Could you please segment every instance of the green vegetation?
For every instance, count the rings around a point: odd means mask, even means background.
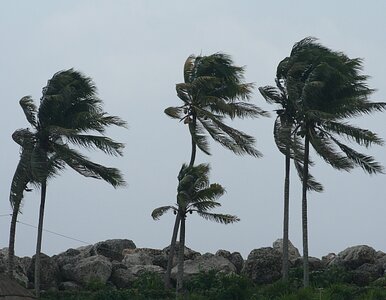
[[[200,273],[187,282],[185,293],[180,299],[201,300],[209,299],[214,300],[317,300],[382,300],[386,299],[386,288],[374,285],[365,287],[361,287],[345,282],[350,279],[350,274],[340,269],[325,271],[324,274],[315,274],[311,271],[310,282],[310,287],[306,288],[301,288],[302,280],[302,272],[290,272],[288,282],[279,281],[268,285],[255,285],[247,278],[234,274],[229,274],[217,273],[212,271]],[[123,289],[119,290],[107,285],[106,286],[95,283],[90,283],[84,291],[71,292],[67,291],[63,292],[50,292],[43,294],[41,299],[50,300],[124,300],[131,299],[135,300],[162,299],[176,299],[175,291],[170,289],[165,289],[163,280],[160,275],[153,273],[145,273],[135,281],[130,289]],[[322,284],[317,283],[317,280],[324,278]],[[334,283],[335,279],[339,281]]]

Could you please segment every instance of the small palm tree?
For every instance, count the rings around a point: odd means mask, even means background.
[[[221,184],[209,184],[209,165],[203,164],[191,167],[184,164],[181,169],[178,176],[179,183],[177,190],[177,204],[174,206],[163,206],[156,209],[152,212],[153,219],[157,220],[168,211],[173,211],[175,214],[180,216],[181,223],[180,232],[178,263],[177,284],[177,291],[181,292],[183,288],[183,275],[185,239],[185,221],[188,213],[191,214],[194,212],[205,219],[225,224],[233,223],[240,221],[237,217],[232,215],[212,213],[209,211],[222,205],[216,200],[223,195],[225,191]]]
[[[183,105],[165,109],[165,113],[172,118],[177,119],[188,125],[191,138],[191,153],[189,167],[193,166],[195,162],[197,147],[206,154],[210,154],[209,148],[208,135],[221,145],[239,155],[247,154],[258,158],[262,154],[254,147],[255,139],[250,135],[224,124],[225,118],[238,118],[268,116],[267,112],[248,102],[252,96],[253,83],[244,83],[244,67],[235,66],[230,56],[222,53],[216,53],[208,56],[189,56],[184,65],[184,82],[176,85],[177,96],[182,100]],[[165,286],[170,288],[170,276],[176,240],[180,221],[177,213],[174,227],[165,279]]]
[[[290,55],[279,68],[279,78],[285,80],[289,101],[296,106],[296,134],[304,138],[304,144],[302,202],[303,252],[304,286],[309,286],[308,251],[307,192],[307,181],[309,177],[309,150],[311,144],[317,154],[335,169],[349,171],[358,166],[370,174],[383,173],[383,167],[370,156],[358,152],[342,141],[342,137],[367,148],[373,144],[383,145],[383,141],[374,133],[366,129],[359,128],[348,123],[346,119],[385,110],[386,103],[374,103],[367,100],[373,91],[366,84],[368,76],[362,75],[362,60],[357,58],[351,59],[342,53],[333,51],[321,45],[313,38],[305,38],[294,45]]]
[[[83,176],[103,179],[115,187],[124,185],[125,183],[119,169],[111,168],[94,163],[75,149],[70,148],[70,144],[89,149],[99,149],[107,154],[121,156],[124,145],[113,140],[103,135],[107,126],[114,125],[123,127],[127,124],[118,117],[107,115],[102,109],[102,101],[96,97],[96,89],[91,80],[73,69],[57,72],[43,89],[43,95],[41,99],[39,108],[37,108],[30,97],[25,97],[20,100],[20,104],[33,130],[23,129],[15,132],[14,139],[22,148],[22,154],[11,185],[11,194],[10,199],[14,209],[12,219],[15,223],[24,191],[27,183],[37,183],[41,189],[41,199],[39,215],[38,234],[36,250],[35,279],[35,288],[38,296],[40,292],[40,258],[44,211],[46,196],[47,181],[68,166]],[[10,244],[14,242],[15,230],[15,224],[11,223]],[[96,131],[99,135],[89,134]],[[11,255],[15,252],[12,248]]]

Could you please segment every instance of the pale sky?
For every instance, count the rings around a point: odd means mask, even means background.
[[[288,55],[294,43],[307,36],[316,36],[323,45],[344,52],[350,57],[364,58],[364,73],[370,75],[369,85],[378,90],[371,98],[375,101],[386,101],[386,71],[385,64],[386,42],[386,2],[382,0],[368,2],[347,0],[337,1],[231,1],[219,0],[205,1],[83,0],[51,1],[3,0],[0,5],[0,95],[2,111],[0,139],[2,147],[0,179],[0,215],[12,213],[8,200],[10,183],[19,159],[19,147],[11,138],[12,131],[29,126],[17,101],[25,95],[31,95],[38,105],[42,88],[56,71],[73,68],[93,78],[106,111],[127,121],[130,129],[114,128],[108,131],[108,136],[126,144],[123,158],[108,157],[102,153],[82,151],[95,161],[121,169],[129,186],[114,190],[105,182],[83,177],[69,169],[49,182],[44,223],[46,229],[89,243],[116,238],[132,239],[138,247],[164,248],[170,243],[174,214],[169,214],[154,222],[150,215],[155,207],[176,203],[177,175],[182,163],[190,161],[190,139],[187,127],[162,113],[166,107],[181,104],[175,92],[175,84],[183,81],[182,65],[190,54],[209,55],[219,51],[231,55],[237,65],[246,65],[245,81],[257,83],[251,102],[271,112],[276,107],[266,104],[256,87],[273,84],[277,64]],[[211,141],[212,156],[198,155],[196,163],[211,163],[211,181],[221,183],[228,191],[220,200],[224,206],[216,212],[232,213],[241,218],[241,222],[227,226],[206,221],[194,214],[187,217],[186,246],[203,253],[223,249],[240,252],[244,258],[255,248],[269,246],[282,235],[284,159],[274,144],[272,133],[274,117],[227,123],[256,137],[258,149],[264,154],[264,158],[239,157]],[[319,257],[354,245],[365,244],[386,252],[386,179],[385,175],[370,176],[358,169],[350,173],[338,172],[314,156],[316,163],[311,172],[325,186],[325,193],[309,193],[309,255]],[[295,173],[291,183],[290,239],[301,252],[301,187]],[[16,239],[16,255],[22,256],[35,254],[36,229],[18,223]],[[42,251],[50,255],[85,244],[44,232]],[[37,225],[39,203],[39,190],[26,194],[20,222]],[[386,140],[385,113],[380,113],[350,122],[376,132]],[[0,248],[8,246],[10,217],[3,215],[0,219]],[[386,166],[386,148],[377,146],[369,150],[359,149],[375,156],[378,161]]]

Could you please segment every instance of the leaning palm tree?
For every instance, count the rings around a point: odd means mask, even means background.
[[[349,171],[358,166],[370,174],[382,173],[383,167],[372,157],[358,152],[342,141],[342,137],[366,148],[374,144],[382,145],[383,141],[374,132],[351,125],[346,121],[350,118],[385,110],[386,103],[373,103],[368,100],[373,91],[365,84],[369,76],[361,75],[362,65],[362,60],[357,58],[351,59],[342,53],[333,51],[321,45],[313,38],[306,38],[295,44],[289,57],[285,59],[280,67],[279,78],[283,78],[286,83],[286,88],[290,102],[296,104],[296,134],[304,138],[302,205],[304,287],[309,285],[308,250],[307,199],[307,181],[309,175],[310,144],[318,155],[335,169]]]
[[[40,259],[44,211],[46,196],[47,183],[50,178],[56,175],[67,166],[84,176],[104,180],[115,187],[121,186],[125,184],[119,169],[102,166],[91,161],[77,150],[70,148],[70,144],[89,149],[98,149],[109,155],[121,156],[124,145],[113,140],[103,135],[107,127],[113,125],[124,127],[126,123],[117,117],[107,115],[102,108],[102,101],[96,97],[96,89],[91,79],[72,69],[56,73],[43,89],[43,94],[38,109],[32,99],[28,96],[21,99],[20,104],[33,131],[27,129],[16,131],[14,138],[22,148],[22,155],[15,173],[11,187],[11,202],[14,208],[14,214],[12,219],[16,220],[18,212],[15,208],[20,206],[23,191],[27,182],[38,183],[41,190],[41,195],[35,263],[35,288],[38,296],[40,292]],[[14,225],[11,225],[10,241],[15,238]]]
[[[185,221],[188,213],[192,214],[194,212],[205,219],[225,224],[233,223],[239,221],[239,218],[233,215],[212,213],[209,211],[222,205],[216,200],[223,195],[225,191],[221,184],[209,184],[209,165],[205,164],[201,164],[196,166],[188,166],[184,164],[181,169],[178,176],[179,183],[177,190],[177,204],[174,206],[163,206],[156,209],[152,212],[153,219],[157,220],[168,211],[172,211],[176,214],[180,216],[181,223],[179,244],[180,243],[178,258],[177,287],[177,292],[181,292],[183,288],[184,249],[185,247]]]
[[[288,247],[289,243],[289,206],[290,172],[290,161],[293,159],[300,178],[302,178],[302,169],[303,148],[297,135],[293,134],[296,130],[296,106],[289,101],[285,87],[285,81],[276,78],[276,87],[270,86],[258,87],[261,94],[268,103],[277,105],[280,107],[276,110],[277,116],[274,122],[274,128],[273,132],[274,140],[279,150],[285,157],[285,169],[284,192],[284,202],[283,233],[283,245],[282,274],[283,281],[288,281],[289,271],[289,251]],[[324,189],[321,184],[315,181],[313,177],[309,174],[308,183],[308,189],[320,192]]]
[[[209,56],[189,56],[184,65],[184,82],[176,85],[177,96],[183,101],[182,106],[165,108],[165,113],[172,118],[177,119],[188,125],[191,138],[191,153],[189,166],[193,167],[196,157],[197,147],[206,154],[210,154],[209,148],[208,135],[221,145],[239,155],[247,154],[258,158],[262,154],[254,147],[255,139],[249,135],[225,124],[225,118],[238,118],[268,116],[267,112],[248,102],[252,96],[253,83],[244,83],[244,67],[235,66],[230,56],[222,53],[216,53]],[[165,286],[170,288],[170,277],[175,245],[180,223],[179,217],[177,213],[174,227],[165,279]]]

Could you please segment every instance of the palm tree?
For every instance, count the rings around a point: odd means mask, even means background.
[[[176,214],[180,216],[181,223],[180,234],[180,244],[178,258],[177,291],[181,292],[183,288],[183,275],[184,259],[185,237],[185,221],[188,213],[192,214],[194,212],[205,219],[225,224],[238,222],[240,219],[233,215],[212,213],[209,211],[222,205],[216,200],[223,195],[225,191],[221,185],[217,184],[209,184],[209,165],[205,164],[201,164],[196,166],[188,166],[184,164],[181,169],[178,176],[179,183],[177,190],[177,204],[174,206],[163,206],[156,209],[152,212],[153,219],[158,220],[162,215],[171,210]]]
[[[276,78],[276,87],[270,86],[258,87],[261,94],[268,103],[277,105],[280,107],[276,110],[277,116],[275,120],[273,133],[275,142],[279,150],[285,157],[285,170],[284,193],[284,202],[283,233],[283,248],[282,271],[282,277],[284,281],[288,281],[289,271],[289,251],[288,247],[289,241],[289,200],[290,178],[290,162],[293,158],[297,170],[300,177],[302,177],[302,168],[303,148],[300,143],[298,136],[293,134],[296,130],[296,107],[289,101],[285,87],[285,81]],[[308,183],[308,189],[320,192],[324,189],[321,184],[315,181],[313,177],[309,174]]]
[[[188,125],[191,138],[191,153],[189,167],[193,166],[195,162],[197,147],[206,154],[210,154],[207,134],[226,148],[239,155],[248,154],[258,158],[262,155],[254,146],[255,140],[252,136],[229,126],[223,122],[226,117],[232,119],[237,118],[268,116],[267,112],[252,104],[248,103],[252,95],[253,83],[244,83],[244,68],[235,66],[230,56],[222,53],[216,53],[209,56],[189,56],[184,65],[184,82],[176,85],[177,96],[182,100],[183,105],[165,109],[165,113],[172,118],[182,121]],[[165,278],[165,286],[170,288],[170,277],[176,241],[180,222],[180,215],[177,213],[173,232]]]
[[[15,208],[19,206],[22,198],[22,192],[25,187],[26,182],[38,183],[41,189],[41,200],[39,214],[38,232],[35,263],[35,288],[38,296],[40,292],[40,259],[44,210],[46,197],[47,181],[68,166],[83,176],[103,179],[115,187],[121,186],[125,184],[119,169],[107,167],[94,163],[75,149],[70,148],[70,144],[90,149],[98,149],[109,155],[122,156],[123,145],[103,135],[107,127],[113,125],[124,127],[126,123],[117,117],[107,115],[102,108],[102,101],[96,97],[96,89],[91,79],[71,69],[56,73],[43,89],[43,94],[38,109],[29,96],[22,98],[20,104],[33,131],[27,129],[16,131],[14,138],[22,147],[22,155],[11,186],[11,202],[14,208],[15,221],[18,213]],[[13,230],[10,234],[10,242],[15,234]],[[100,135],[92,135],[93,131]]]
[[[383,111],[386,107],[386,103],[373,103],[368,100],[373,91],[365,84],[369,76],[361,75],[362,65],[362,60],[357,58],[351,59],[342,53],[333,51],[321,45],[313,38],[305,38],[294,45],[290,57],[286,58],[278,69],[279,78],[285,80],[289,101],[296,105],[296,134],[304,138],[302,205],[303,249],[304,286],[309,286],[308,249],[307,196],[307,180],[309,176],[309,152],[310,144],[319,156],[334,168],[340,170],[349,171],[358,166],[370,174],[382,173],[383,167],[370,156],[358,152],[342,141],[342,137],[361,146],[369,147],[373,144],[382,145],[383,141],[374,133],[366,129],[359,128],[348,123],[347,119],[379,111]]]

